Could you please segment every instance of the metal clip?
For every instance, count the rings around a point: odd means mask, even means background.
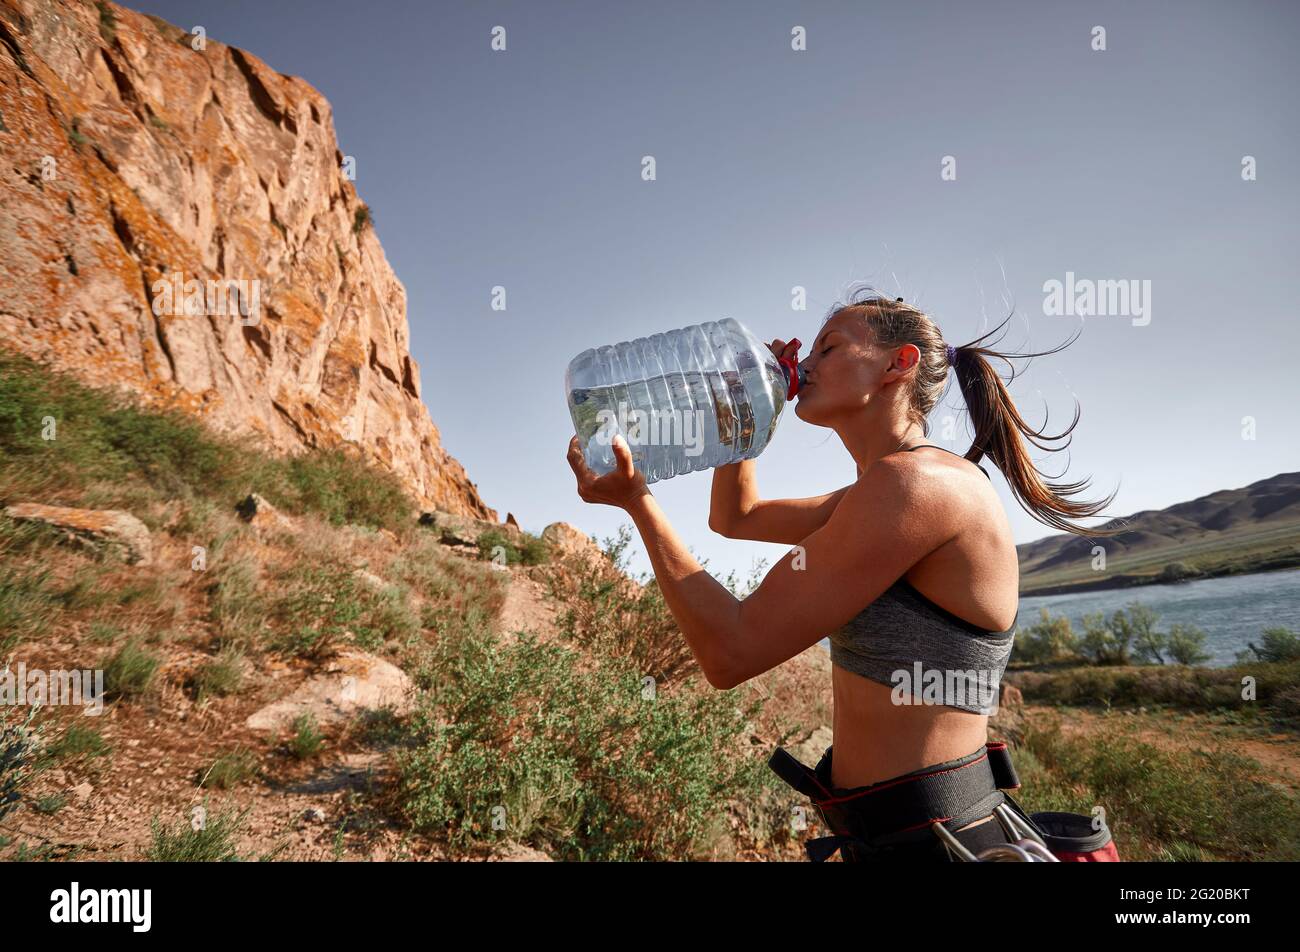
[[[932,822],[931,828],[957,862],[1061,862],[1051,852],[1039,835],[1003,803],[994,809],[993,814],[1013,842],[990,847],[975,855],[965,846],[939,821]]]

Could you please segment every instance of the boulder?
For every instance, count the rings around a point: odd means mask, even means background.
[[[251,729],[272,732],[284,732],[301,714],[312,714],[319,726],[340,723],[351,719],[364,710],[388,708],[398,715],[409,713],[413,707],[415,692],[414,684],[406,673],[387,661],[356,649],[343,649],[322,672],[310,677],[288,696],[265,706],[248,717],[245,724]]]
[[[833,744],[833,729],[826,725],[820,725],[804,740],[790,749],[791,754],[808,766],[815,768],[827,749]]]
[[[266,530],[296,531],[297,525],[291,518],[282,513],[260,495],[253,493],[248,496],[235,507],[241,518],[257,529]]]
[[[557,522],[546,526],[540,538],[552,547],[553,551],[562,558],[566,555],[573,555],[595,565],[610,564],[608,558],[594,538],[565,522]]]
[[[101,550],[130,564],[148,565],[152,559],[152,542],[148,528],[137,518],[128,512],[116,510],[93,510],[41,505],[33,503],[23,503],[5,507],[5,514],[16,521],[40,523],[56,528],[69,542]]]

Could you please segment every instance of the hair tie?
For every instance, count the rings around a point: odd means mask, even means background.
[[[955,367],[956,363],[957,348],[950,344],[946,344],[946,355],[948,364]]]

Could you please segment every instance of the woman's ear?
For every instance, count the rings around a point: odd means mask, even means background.
[[[895,356],[890,368],[903,373],[918,365],[921,356],[919,348],[915,344],[908,343],[901,346]]]

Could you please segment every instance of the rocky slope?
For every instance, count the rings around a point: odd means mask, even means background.
[[[252,55],[114,5],[70,0],[0,0],[0,340],[4,345],[77,374],[92,384],[123,384],[156,404],[182,407],[226,431],[259,434],[278,452],[345,446],[397,473],[424,506],[496,521],[459,463],[445,452],[421,397],[419,370],[410,355],[405,290],[389,267],[364,205],[343,170],[328,102],[303,80],[279,74]]]

